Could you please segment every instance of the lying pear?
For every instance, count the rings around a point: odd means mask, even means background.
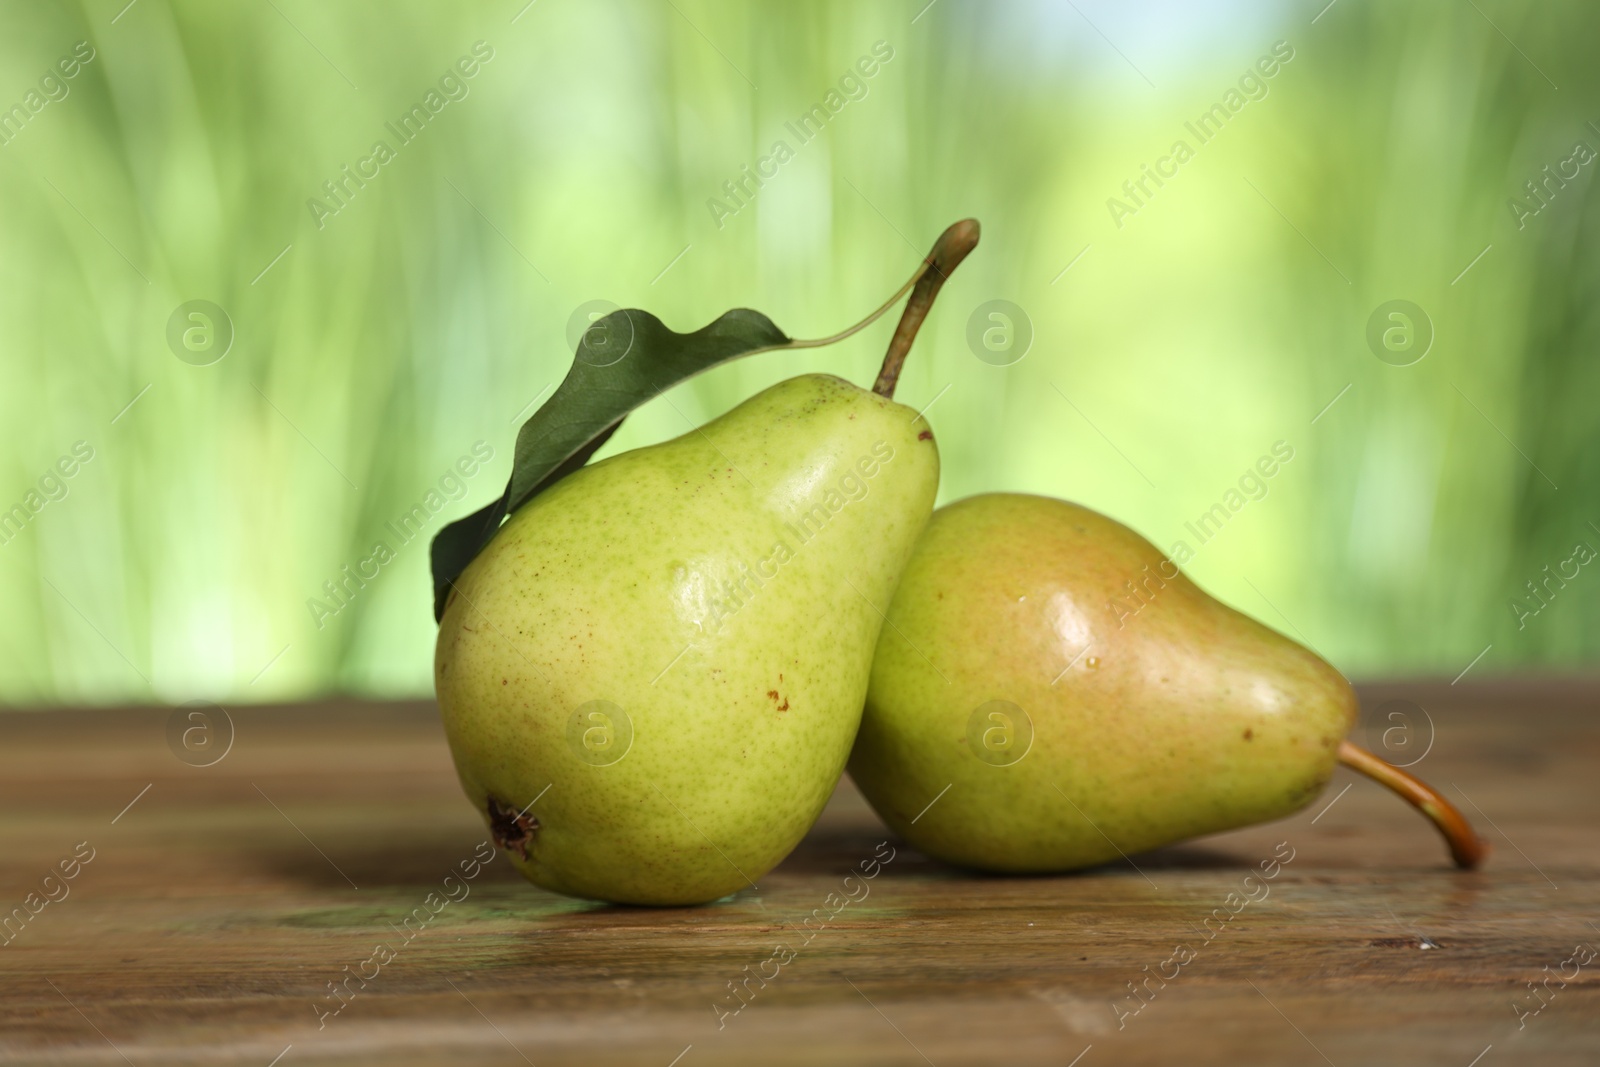
[[[948,862],[992,871],[1045,872],[1080,868],[1188,838],[1280,818],[1306,806],[1323,790],[1341,758],[1392,786],[1426,790],[1410,798],[1445,828],[1459,864],[1475,865],[1480,845],[1458,813],[1432,791],[1343,740],[1358,716],[1357,696],[1341,674],[1310,650],[1206,595],[1151,544],[1123,525],[1078,505],[1039,496],[991,494],[966,499],[935,512],[903,577],[879,640],[861,729],[848,764],[853,778],[877,812],[915,847]]]
[[[933,504],[939,474],[936,444],[915,411],[835,377],[811,373],[777,384],[682,438],[608,458],[568,476],[514,514],[462,576],[442,619],[435,662],[436,688],[461,785],[522,874],[540,886],[573,896],[627,903],[666,905],[707,902],[753,884],[791,851],[815,820],[840,777],[858,724],[882,614]]]

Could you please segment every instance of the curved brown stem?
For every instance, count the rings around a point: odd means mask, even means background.
[[[1487,845],[1476,833],[1461,812],[1434,788],[1405,771],[1390,764],[1368,751],[1347,741],[1342,741],[1338,753],[1340,762],[1389,788],[1426,815],[1434,824],[1446,841],[1456,866],[1465,869],[1475,869],[1487,854]]]
[[[911,345],[937,294],[948,276],[979,242],[980,226],[976,219],[967,218],[951,225],[939,237],[915,279],[911,295],[887,351],[872,392],[887,398],[892,398],[902,366]]]

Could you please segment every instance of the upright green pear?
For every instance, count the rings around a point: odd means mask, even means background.
[[[460,782],[497,842],[532,883],[575,897],[654,905],[699,904],[748,887],[783,859],[812,825],[837,782],[856,733],[882,616],[932,507],[938,478],[938,453],[926,423],[908,408],[834,377],[812,374],[784,381],[680,439],[618,455],[577,471],[516,511],[459,580],[441,622],[434,665],[438,698]]]
[[[852,776],[878,813],[913,845],[948,862],[994,871],[1045,872],[1083,867],[1183,839],[1286,816],[1313,800],[1328,782],[1359,707],[1348,681],[1317,655],[1205,594],[1144,538],[1109,518],[1073,504],[1036,496],[994,494],[970,498],[936,511],[906,569],[880,637],[863,722],[849,765]]]

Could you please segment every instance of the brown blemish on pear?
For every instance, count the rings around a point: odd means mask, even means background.
[[[535,818],[506,805],[493,795],[488,795],[486,807],[492,837],[496,845],[503,850],[518,852],[525,862],[529,857],[529,847],[540,828],[539,821]]]

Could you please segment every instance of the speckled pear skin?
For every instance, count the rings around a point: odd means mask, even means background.
[[[862,726],[849,763],[850,774],[879,814],[915,847],[954,864],[1001,872],[1052,872],[1084,867],[1181,840],[1286,816],[1311,802],[1331,779],[1338,745],[1357,717],[1358,702],[1346,679],[1317,655],[1205,594],[1133,530],[1091,510],[1046,497],[992,493],[963,500],[935,512],[903,577],[879,639]],[[974,709],[998,699],[1023,708],[1032,724],[1032,746],[1012,764],[1017,747],[983,761],[970,749],[968,723]],[[1025,736],[1019,720],[1009,735],[1014,746]],[[988,736],[1003,750],[1008,738],[1003,730]]]
[[[708,902],[749,887],[785,857],[816,819],[840,777],[857,728],[882,615],[934,503],[938,455],[928,424],[913,411],[832,376],[805,375],[774,385],[696,432],[601,461],[572,474],[516,512],[463,575],[441,621],[435,664],[437,696],[462,788],[516,866],[533,883],[570,896],[633,904],[672,905]],[[568,730],[575,710],[597,699],[621,707],[632,730],[631,745],[617,762],[601,765],[581,759],[583,729]]]

